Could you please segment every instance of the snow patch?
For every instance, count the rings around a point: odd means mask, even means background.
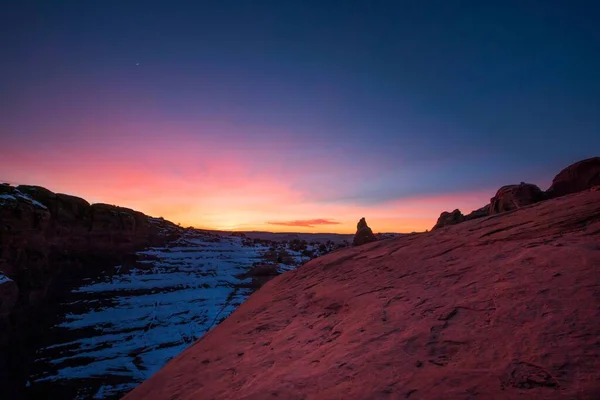
[[[41,203],[20,192],[16,189],[14,194],[0,194],[0,204],[7,202],[7,201],[14,202],[18,201],[19,199],[22,200],[39,208],[46,209],[47,211],[47,207]]]
[[[103,383],[91,397],[100,399],[123,394],[154,374],[169,360],[178,354],[235,310],[251,293],[250,289],[240,288],[238,284],[251,281],[235,278],[245,272],[269,250],[267,246],[245,246],[239,237],[223,237],[216,241],[209,235],[190,234],[165,247],[156,247],[139,252],[138,256],[144,260],[135,268],[127,270],[121,266],[115,267],[113,275],[89,280],[72,292],[77,299],[61,305],[65,312],[63,320],[53,328],[58,341],[38,351],[36,363],[48,366],[40,368],[41,372],[32,376],[32,383],[47,381],[67,381],[79,379],[101,379]],[[281,266],[282,272],[295,267]]]
[[[4,284],[4,283],[12,281],[11,279],[4,275],[5,274],[0,273],[0,284]]]

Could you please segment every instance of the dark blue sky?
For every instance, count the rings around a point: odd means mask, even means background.
[[[3,145],[15,152],[61,150],[63,145],[97,147],[117,135],[111,127],[120,126],[119,136],[148,143],[172,134],[174,142],[210,143],[212,150],[234,148],[249,155],[257,154],[250,169],[258,173],[285,162],[294,170],[314,161],[328,170],[327,176],[311,171],[300,177],[282,168],[274,168],[281,179],[291,179],[291,187],[311,194],[313,201],[371,204],[400,198],[478,190],[531,179],[544,186],[560,168],[578,159],[599,155],[600,135],[600,3],[590,1],[164,1],[16,1],[3,5],[0,43],[3,50],[0,122]],[[137,125],[176,126],[186,139],[169,132],[122,128]],[[14,179],[5,164],[0,172],[7,179]],[[264,150],[272,150],[272,157],[264,157]]]

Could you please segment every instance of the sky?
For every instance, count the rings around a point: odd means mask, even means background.
[[[458,208],[467,213],[486,204],[500,186],[525,181],[547,189],[554,175],[572,162],[600,154],[600,3],[589,1],[286,1],[33,1],[3,1],[0,12],[0,181],[16,184],[35,184],[97,202],[126,206],[188,226],[217,229],[352,233],[363,216],[375,232],[409,232],[430,229],[442,211]]]

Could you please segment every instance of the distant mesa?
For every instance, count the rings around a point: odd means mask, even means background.
[[[491,199],[489,204],[465,216],[457,209],[451,212],[442,212],[435,225],[433,230],[471,220],[515,210],[546,200],[588,190],[594,191],[600,184],[600,157],[593,157],[575,163],[565,168],[554,178],[551,186],[545,193],[537,185],[523,182],[519,184],[508,185],[501,187]]]
[[[357,231],[354,237],[353,244],[355,246],[359,246],[368,243],[373,242],[378,240],[374,234],[371,229],[367,224],[364,217],[359,220],[357,227]]]

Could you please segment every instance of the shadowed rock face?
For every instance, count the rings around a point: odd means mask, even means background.
[[[168,364],[162,370],[126,396],[125,400],[192,399],[374,399],[383,398],[450,399],[600,399],[600,348],[597,341],[600,336],[600,273],[600,192],[588,191],[538,203],[509,213],[490,216],[430,232],[383,240],[366,247],[354,247],[319,257],[299,269],[273,278],[224,321]]]
[[[492,215],[517,209],[544,200],[544,193],[537,185],[522,182],[518,185],[510,185],[504,186],[498,190],[496,194],[490,201],[489,213]]]
[[[561,171],[553,180],[551,187],[546,192],[548,198],[554,198],[590,189],[600,184],[600,157],[594,157],[574,163]]]
[[[373,233],[371,229],[367,224],[364,217],[359,220],[357,227],[357,231],[354,237],[353,242],[353,246],[359,246],[368,243],[372,242],[377,241],[377,237]]]

